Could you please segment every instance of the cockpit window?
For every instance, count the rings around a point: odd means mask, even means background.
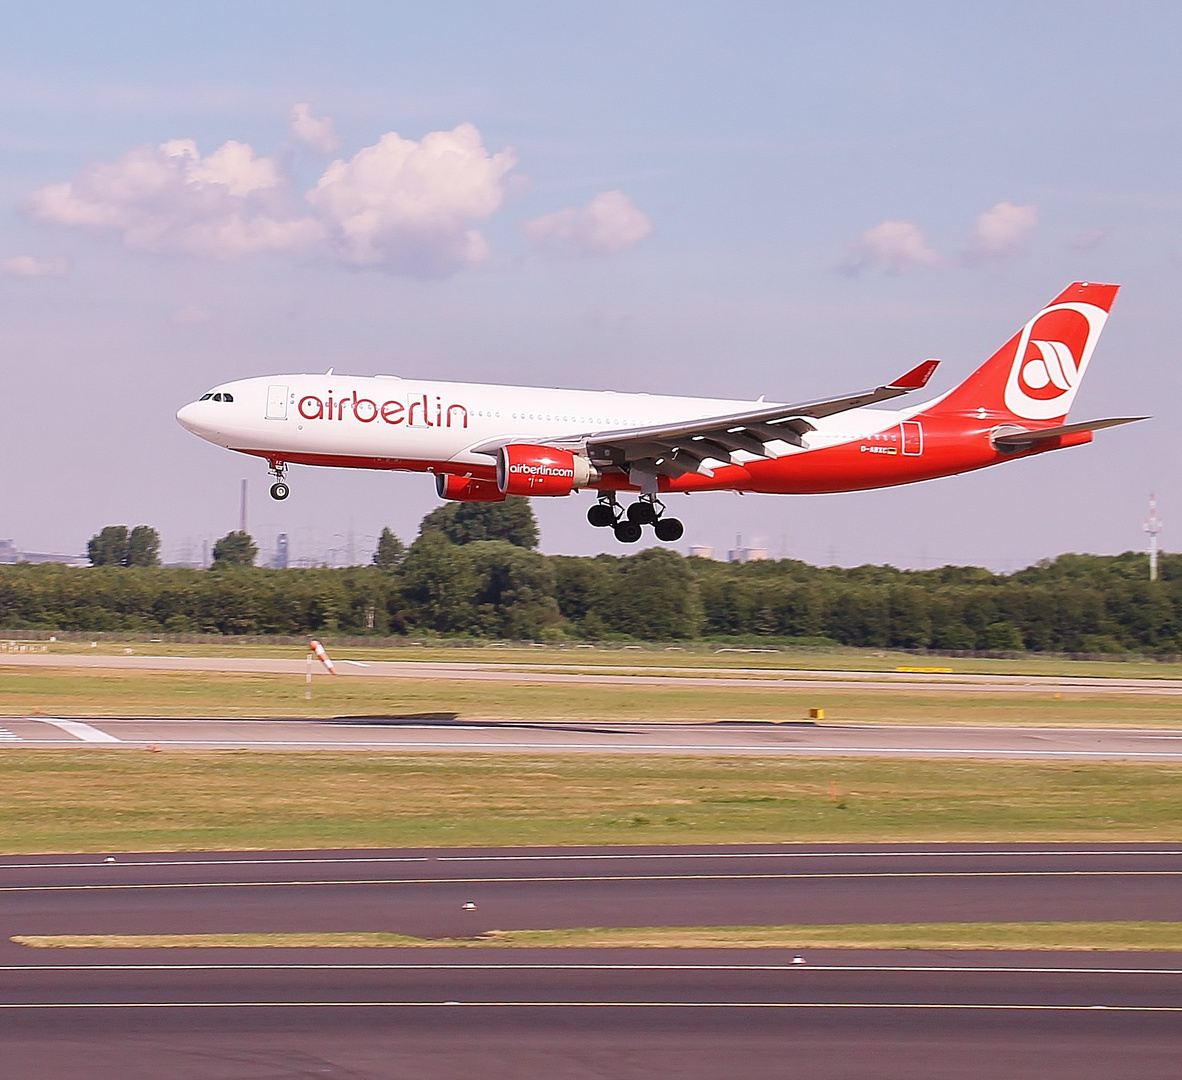
[[[229,393],[225,393],[221,395],[223,402],[233,402],[234,400],[233,395]]]
[[[206,393],[200,397],[199,401],[205,401],[210,399],[213,397],[212,393]]]
[[[223,400],[223,395],[220,393],[216,393],[218,394],[213,395],[213,400],[219,402]]]

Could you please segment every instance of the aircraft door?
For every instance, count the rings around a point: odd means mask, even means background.
[[[923,451],[923,434],[922,425],[916,421],[903,421],[901,425],[902,433],[902,454],[910,456],[920,456]]]
[[[266,418],[272,420],[287,420],[288,387],[284,385],[273,384],[268,387]]]

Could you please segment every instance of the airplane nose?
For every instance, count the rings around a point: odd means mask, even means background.
[[[176,419],[186,429],[195,434],[200,434],[200,425],[198,419],[198,415],[200,410],[197,402],[190,402],[181,408],[176,414]]]

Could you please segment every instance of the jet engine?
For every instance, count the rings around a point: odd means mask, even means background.
[[[438,495],[445,500],[465,502],[502,502],[506,496],[494,483],[489,481],[443,473],[438,473],[435,478]]]
[[[511,444],[497,450],[497,488],[505,495],[528,496],[564,496],[599,481],[599,473],[586,457],[561,449],[539,445]]]

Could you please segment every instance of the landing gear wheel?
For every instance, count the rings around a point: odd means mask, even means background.
[[[620,522],[614,526],[614,534],[617,540],[623,543],[635,543],[640,540],[642,533],[642,527],[638,524],[629,520],[625,520]]]
[[[604,528],[613,526],[616,521],[615,507],[611,503],[599,502],[588,509],[587,520],[593,527]]]
[[[684,532],[683,524],[677,518],[664,518],[656,522],[654,529],[657,538],[664,542],[674,542],[680,539]]]
[[[629,521],[642,526],[656,523],[657,519],[656,510],[650,502],[642,500],[628,506],[626,514]]]
[[[286,483],[280,481],[272,485],[269,490],[271,496],[274,500],[281,501],[286,499],[290,493],[290,489]]]

